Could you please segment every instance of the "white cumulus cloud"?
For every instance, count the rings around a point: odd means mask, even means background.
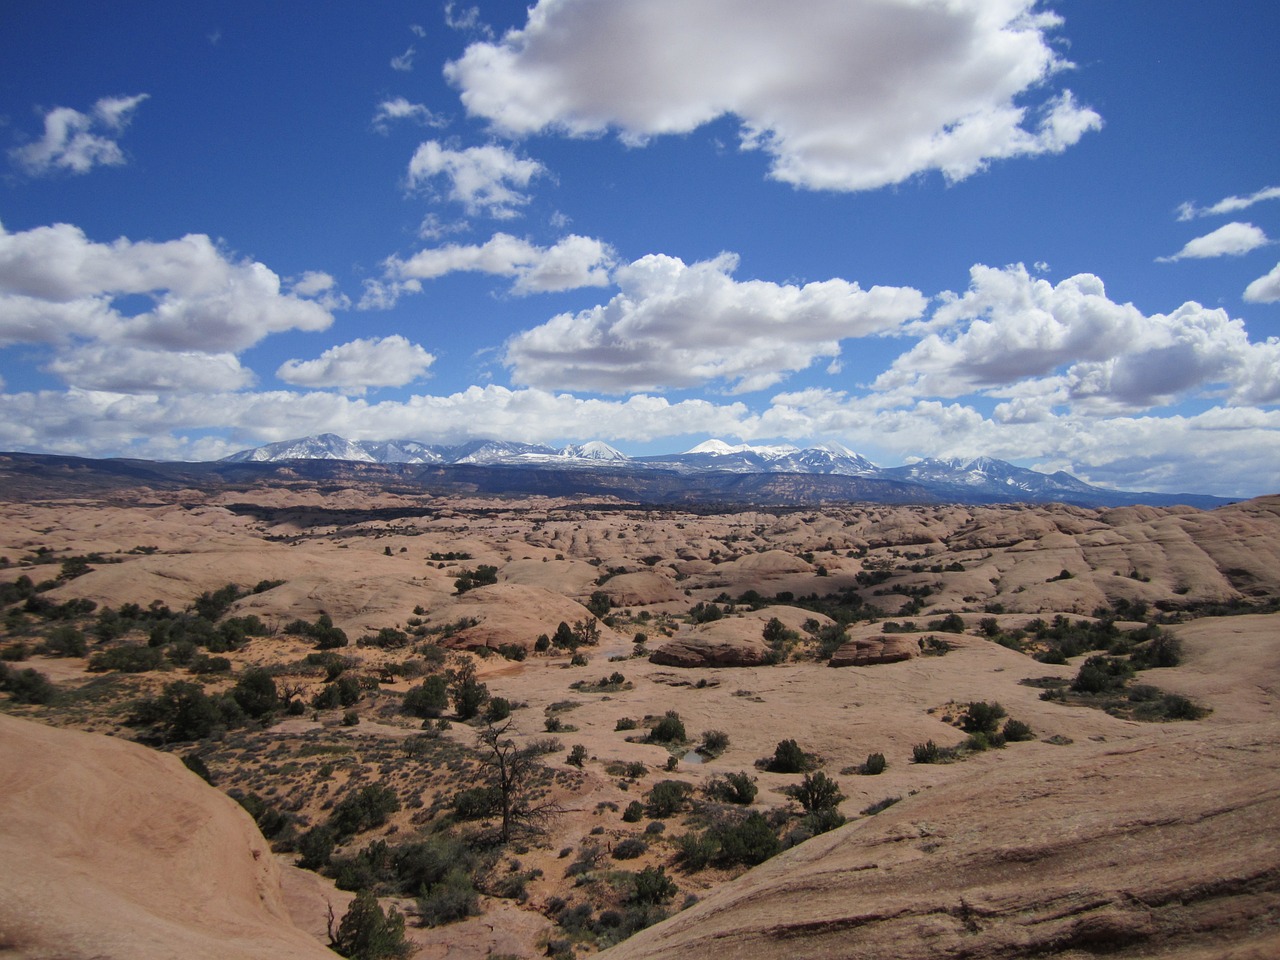
[[[686,265],[680,258],[651,254],[615,271],[614,278],[621,292],[606,304],[575,314],[560,314],[541,326],[514,336],[507,342],[504,359],[517,383],[549,389],[573,389],[618,393],[666,388],[687,388],[722,381],[737,393],[765,388],[821,358],[837,358],[843,339],[895,332],[924,310],[926,299],[915,289],[877,286],[867,290],[841,279],[798,285],[732,279],[738,257],[726,253],[713,260]]]
[[[606,286],[610,282],[609,271],[615,261],[613,248],[597,239],[576,235],[566,236],[550,247],[542,247],[500,231],[481,245],[450,244],[420,251],[407,259],[389,258],[386,262],[386,280],[374,283],[366,289],[393,302],[398,292],[420,292],[422,280],[434,279],[455,272],[476,272],[515,278],[511,291],[517,295],[568,290],[589,286]],[[390,303],[370,301],[362,304],[366,307],[390,306]]]
[[[1270,243],[1263,230],[1249,223],[1235,222],[1225,225],[1207,234],[1189,241],[1178,253],[1168,257],[1157,258],[1158,262],[1173,262],[1184,259],[1196,259],[1211,258],[1229,255],[1238,256]]]
[[[552,129],[573,136],[593,136],[614,128],[631,144],[658,135],[688,132],[727,114],[739,120],[741,147],[769,153],[772,177],[801,187],[852,191],[878,188],[932,170],[959,181],[999,159],[1061,152],[1101,125],[1101,117],[1067,92],[1050,90],[1051,78],[1071,66],[1051,47],[1050,34],[1062,23],[1056,15],[1038,10],[1036,0],[808,0],[803,7],[732,0],[650,0],[641,4],[604,0],[541,0],[529,10],[527,24],[495,42],[476,42],[445,69],[470,115],[487,118],[496,130],[513,137]]]
[[[277,369],[276,376],[285,382],[308,387],[337,388],[348,394],[363,394],[369,387],[401,387],[424,376],[436,358],[422,347],[398,334],[381,338],[359,339],[327,349],[315,360],[288,360]]]
[[[525,192],[534,177],[547,172],[542,164],[533,160],[521,158],[508,149],[494,144],[455,151],[434,140],[421,143],[409,164],[408,179],[411,186],[419,187],[441,176],[448,182],[447,198],[463,205],[469,215],[483,215],[498,219],[510,219],[519,215],[519,209],[531,200]]]
[[[1091,274],[1074,275],[1056,285],[1030,276],[1022,265],[999,269],[978,265],[971,269],[971,288],[962,296],[950,296],[922,328],[930,331],[875,381],[874,388],[886,395],[959,397],[980,391],[1018,401],[1001,415],[1024,420],[1062,403],[1102,412],[1159,406],[1192,392],[1218,393],[1242,403],[1273,403],[1280,398],[1280,340],[1251,342],[1242,321],[1229,318],[1225,311],[1188,302],[1168,314],[1145,315],[1132,304],[1118,304],[1108,298],[1101,279]]]
[[[83,175],[98,165],[117,166],[125,163],[125,156],[117,141],[118,136],[130,122],[133,111],[150,95],[141,94],[129,97],[109,97],[98,100],[88,114],[68,107],[56,107],[44,115],[44,134],[41,139],[10,151],[11,158],[28,173],[38,175],[61,170]]]
[[[333,323],[332,309],[347,305],[328,273],[308,272],[285,293],[280,278],[262,263],[229,259],[206,235],[195,234],[164,242],[134,242],[122,237],[111,243],[95,243],[74,225],[58,224],[12,233],[0,226],[0,345],[24,343],[45,345],[56,352],[45,368],[76,387],[125,393],[240,389],[253,383],[253,373],[241,367],[235,355],[271,334],[294,330],[319,331]]]
[[[1250,283],[1242,296],[1246,301],[1260,303],[1272,303],[1280,301],[1280,262],[1270,272]]]

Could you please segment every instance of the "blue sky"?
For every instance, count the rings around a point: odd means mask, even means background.
[[[630,455],[681,450],[710,437],[750,443],[839,441],[886,467],[916,457],[989,455],[1119,488],[1249,495],[1280,491],[1280,60],[1274,54],[1280,6],[1259,0],[1222,6],[1184,0],[806,0],[804,4],[711,0],[543,0],[539,3],[6,3],[0,24],[0,449],[180,459],[211,459],[255,444],[327,431],[353,438],[454,442],[477,436],[564,444],[602,438]]]

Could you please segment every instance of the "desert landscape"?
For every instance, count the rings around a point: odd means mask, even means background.
[[[1260,498],[1217,509],[838,505],[729,511],[654,509],[606,498],[429,497],[304,482],[199,491],[114,490],[97,497],[3,503],[3,709],[0,945],[12,957],[330,956],[456,958],[552,956],[937,957],[1271,957],[1280,949],[1280,729],[1275,710],[1280,680],[1280,498]]]

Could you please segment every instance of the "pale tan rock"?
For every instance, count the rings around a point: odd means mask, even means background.
[[[915,635],[888,635],[880,637],[871,637],[851,639],[836,650],[828,664],[833,667],[862,666],[899,662],[913,658],[919,654],[919,646]]]
[[[52,728],[0,714],[0,942],[17,957],[40,958],[145,960],[184,957],[217,957],[232,960],[322,960],[334,956],[321,943],[292,925],[282,895],[279,869],[263,837],[239,805],[186,770],[178,758],[110,737]]]

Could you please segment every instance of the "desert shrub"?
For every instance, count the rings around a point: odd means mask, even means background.
[[[670,817],[681,810],[692,791],[692,785],[683,781],[665,780],[657,783],[648,791],[646,810],[649,816],[660,819]]]
[[[393,905],[385,914],[374,894],[365,892],[357,896],[335,930],[330,929],[330,947],[337,953],[352,960],[400,960],[409,956],[413,948],[404,935],[404,918]]]
[[[510,716],[512,708],[510,701],[508,699],[500,697],[491,697],[485,705],[484,718],[491,723],[496,723],[506,719]]]
[[[965,623],[962,617],[952,612],[942,619],[929,622],[928,627],[931,630],[936,630],[942,632],[957,633],[961,633],[965,632]]]
[[[89,658],[88,669],[92,672],[114,671],[130,673],[149,672],[160,667],[163,660],[163,652],[159,649],[141,645],[124,645],[96,652]]]
[[[462,720],[469,720],[477,715],[481,707],[489,697],[488,687],[477,679],[475,665],[468,661],[456,670],[449,672],[450,691],[457,716]]]
[[[631,898],[632,902],[644,904],[658,904],[671,899],[678,891],[678,887],[665,873],[665,867],[647,867],[634,875]]]
[[[416,686],[407,691],[402,702],[402,710],[410,715],[425,719],[438,717],[448,706],[448,683],[442,675],[432,675]]]
[[[159,696],[138,700],[127,722],[132,725],[153,726],[163,742],[176,742],[203,739],[243,723],[246,717],[234,699],[225,696],[209,697],[200,685],[189,681],[176,681],[165,686]]]
[[[33,668],[27,668],[20,670],[12,670],[0,663],[0,689],[9,693],[13,703],[47,705],[53,702],[57,694],[57,689],[46,676]]]
[[[873,753],[868,755],[866,761],[858,768],[857,772],[862,775],[877,775],[882,774],[887,767],[887,762],[883,753]]]
[[[704,785],[704,790],[708,797],[719,802],[747,805],[753,803],[758,791],[755,779],[745,772],[727,773],[723,778],[717,777],[710,780]]]
[[[989,734],[994,733],[1000,720],[1006,716],[1006,710],[997,702],[990,703],[980,701],[969,703],[962,720],[962,728],[969,733],[978,733]]]
[[[62,624],[53,628],[45,637],[43,645],[44,651],[47,655],[59,657],[84,657],[87,651],[87,644],[83,633],[74,626],[67,624]]]
[[[276,684],[270,672],[262,668],[250,668],[243,673],[230,694],[243,711],[251,718],[258,719],[266,717],[273,713],[278,706],[279,700]]]
[[[202,593],[194,602],[194,608],[197,615],[209,621],[215,621],[225,613],[235,601],[246,595],[236,584],[230,583],[215,591]]]
[[[468,787],[455,795],[453,803],[455,816],[462,821],[485,819],[500,812],[502,799],[500,789],[495,786]]]
[[[479,898],[471,877],[464,869],[457,867],[449,871],[442,880],[430,887],[417,901],[418,914],[425,926],[439,926],[458,921],[479,913]]]
[[[635,859],[648,851],[648,845],[644,840],[637,837],[631,837],[618,842],[614,847],[612,853],[613,858],[618,860]]]
[[[623,811],[622,818],[623,822],[639,822],[643,817],[645,809],[644,804],[637,800],[632,800]]]
[[[192,675],[205,675],[230,672],[232,668],[232,664],[229,658],[222,656],[211,656],[204,654],[192,656],[188,663],[188,669]],[[170,658],[172,659],[175,652],[182,656],[182,651],[177,651],[173,648],[180,646],[176,644],[170,650]],[[174,660],[176,664],[181,660]]]
[[[707,830],[719,848],[712,861],[723,866],[741,865],[754,866],[779,853],[781,845],[777,835],[760,813],[752,811],[746,817],[715,825]]]
[[[624,731],[637,729],[638,725],[636,720],[628,717],[624,717],[618,719],[615,725],[615,731]]]
[[[382,826],[390,815],[400,809],[400,802],[394,791],[380,784],[369,784],[347,795],[334,809],[327,824],[339,838],[345,838],[368,829]]]
[[[701,742],[698,748],[699,752],[710,757],[718,757],[723,754],[730,744],[730,737],[725,731],[711,730],[703,733]]]
[[[772,772],[783,773],[802,773],[810,763],[808,755],[802,750],[794,739],[786,739],[778,742],[773,757],[766,762],[766,769]]]
[[[472,589],[496,583],[498,570],[496,566],[490,565],[479,565],[475,570],[463,569],[454,584],[457,594],[462,594]]]
[[[397,649],[408,645],[411,640],[409,635],[398,629],[383,626],[376,634],[371,634],[360,637],[357,641],[357,647],[373,647],[383,649]]]
[[[1136,670],[1177,666],[1182,660],[1182,649],[1179,639],[1168,631],[1161,631],[1155,638],[1142,645],[1131,654],[1130,660]]]
[[[1010,718],[1005,723],[1002,731],[1004,740],[1011,742],[1022,742],[1034,739],[1035,735],[1030,725],[1020,720]]]
[[[329,864],[336,844],[336,838],[332,829],[324,825],[318,825],[305,832],[300,838],[297,846],[300,857],[297,865],[303,869],[318,870]]]
[[[930,740],[923,744],[916,744],[913,748],[913,762],[918,763],[937,763],[942,761],[943,757],[943,749],[939,747],[934,741]]]
[[[860,811],[862,815],[869,816],[875,815],[893,805],[901,801],[901,796],[890,796],[874,803]]]
[[[1082,693],[1105,693],[1122,689],[1134,673],[1133,667],[1126,661],[1103,655],[1096,655],[1088,658],[1081,667],[1071,684],[1071,690]]]
[[[679,743],[687,740],[685,728],[681,719],[676,711],[670,709],[651,729],[648,740],[652,742],[663,743]]]
[[[784,792],[798,801],[806,812],[811,812],[834,809],[846,798],[840,791],[838,783],[820,771],[812,774],[805,774],[800,784],[788,787]]]

